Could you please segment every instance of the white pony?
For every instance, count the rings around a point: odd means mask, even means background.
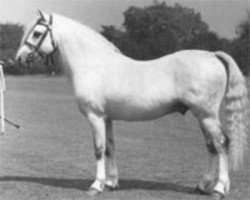
[[[73,86],[79,108],[91,124],[94,141],[95,154],[97,163],[96,170],[96,177],[88,192],[92,196],[104,190],[105,186],[112,189],[118,188],[118,173],[114,155],[114,143],[112,125],[112,120],[139,121],[155,119],[174,112],[179,112],[183,114],[189,109],[198,120],[205,137],[209,155],[209,162],[203,178],[198,185],[199,192],[212,193],[218,199],[223,198],[229,191],[230,184],[229,175],[229,163],[235,169],[242,163],[244,151],[246,147],[246,137],[245,126],[243,122],[245,105],[247,100],[247,91],[244,78],[234,60],[224,52],[211,52],[195,50],[182,51],[150,61],[137,61],[123,55],[117,48],[98,33],[87,27],[60,15],[45,15],[40,12],[39,16],[25,34],[17,54],[16,58],[20,63],[25,64],[32,62],[38,57],[53,54],[56,60],[60,60]],[[219,108],[224,97],[227,99],[226,104],[228,123],[228,129],[224,132],[221,128],[219,116]],[[105,170],[105,155],[106,157],[107,165]],[[218,164],[218,172],[216,169]]]

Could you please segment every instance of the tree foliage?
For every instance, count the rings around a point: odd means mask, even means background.
[[[209,31],[209,27],[202,19],[200,13],[196,13],[194,9],[184,7],[179,4],[175,4],[174,6],[169,6],[164,2],[160,3],[156,2],[152,5],[145,8],[131,7],[124,12],[124,22],[123,24],[124,30],[119,30],[112,26],[103,26],[101,33],[120,48],[123,53],[131,57],[144,60],[156,58],[173,52],[178,50],[195,48],[200,49],[219,50],[223,42],[216,34]]]
[[[240,23],[236,31],[237,34],[237,38],[232,41],[231,48],[231,53],[236,60],[242,71],[245,75],[250,75],[250,11],[248,11],[247,14],[247,18]]]
[[[9,23],[5,24],[0,24],[0,60],[2,60],[6,62],[8,64],[4,65],[4,71],[8,73],[16,74],[20,74],[21,73],[21,69],[13,62],[15,55],[16,52],[20,43],[23,33],[23,28],[21,25],[17,24],[12,24]]]
[[[200,13],[195,12],[193,9],[187,8],[177,4],[173,6],[169,6],[164,2],[160,3],[156,2],[152,5],[145,8],[131,7],[124,12],[124,17],[123,30],[120,30],[113,26],[103,26],[101,33],[110,41],[117,45],[125,55],[132,57],[132,58],[144,60],[156,58],[182,49],[199,49],[212,51],[221,50],[230,54],[235,58],[243,73],[246,75],[250,75],[250,35],[249,31],[250,27],[250,12],[248,12],[248,18],[242,21],[242,22],[237,29],[237,37],[232,40],[221,38],[215,33],[209,30],[208,26],[202,19]]]

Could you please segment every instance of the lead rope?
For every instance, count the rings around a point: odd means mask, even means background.
[[[2,135],[5,131],[5,119],[4,121],[5,117],[4,104],[4,93],[6,89],[5,82],[4,74],[3,69],[3,67],[0,63],[0,105],[1,103],[0,107],[1,123],[1,133]]]

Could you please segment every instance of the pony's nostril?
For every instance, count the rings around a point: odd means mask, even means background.
[[[28,55],[29,59],[33,59],[34,57],[33,53],[31,53]]]
[[[17,62],[20,63],[21,63],[22,60],[20,56],[17,57]]]

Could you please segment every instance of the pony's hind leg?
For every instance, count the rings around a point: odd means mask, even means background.
[[[204,176],[204,180],[203,182],[205,187],[199,189],[206,189],[211,191],[206,191],[207,192],[211,192],[219,196],[218,198],[221,198],[225,196],[229,191],[230,184],[228,168],[228,138],[222,131],[220,124],[219,118],[217,117],[210,117],[212,116],[204,118],[200,121],[201,125],[201,126],[205,133],[206,143],[210,156],[210,164]],[[215,177],[216,168],[215,167],[217,163],[218,161],[218,177]],[[215,182],[214,186],[212,185],[213,183],[212,178],[217,178],[216,182]],[[206,181],[209,182],[209,186],[206,186]],[[210,187],[213,186],[212,191]],[[202,184],[199,185],[202,186]]]
[[[200,193],[203,194],[210,194],[212,193],[215,182],[215,177],[217,161],[217,156],[209,152],[208,153],[209,155],[208,164],[202,179],[199,183],[196,190]]]
[[[118,173],[117,166],[115,158],[115,148],[113,132],[112,122],[111,120],[107,120],[106,123],[106,150],[105,152],[107,160],[107,174],[106,183],[105,183],[108,188],[112,190],[117,188],[119,186],[118,183]]]

